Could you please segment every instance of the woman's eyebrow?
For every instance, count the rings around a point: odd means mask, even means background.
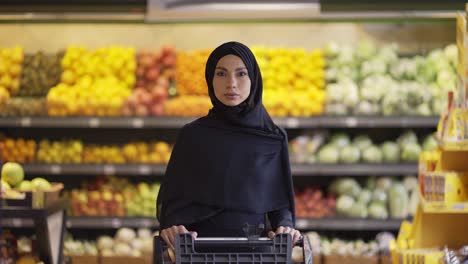
[[[219,69],[224,71],[228,71],[226,68],[222,67],[218,67],[220,66],[216,67],[216,69]]]
[[[223,67],[217,66],[216,69],[222,70],[225,71],[229,71],[227,69]],[[235,71],[247,70],[246,69],[246,67],[238,67],[240,68],[236,68]]]

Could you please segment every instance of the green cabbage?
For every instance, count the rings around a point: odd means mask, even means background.
[[[385,162],[394,163],[398,162],[400,157],[400,150],[397,143],[387,141],[383,143],[381,148],[383,155],[383,159]]]
[[[362,157],[363,161],[369,163],[378,163],[382,162],[383,158],[382,152],[381,152],[379,148],[373,145],[364,150]]]
[[[342,148],[340,152],[340,161],[344,163],[358,163],[360,159],[360,149],[354,146],[350,145]]]

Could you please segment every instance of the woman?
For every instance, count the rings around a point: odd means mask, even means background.
[[[180,132],[172,153],[157,201],[158,215],[161,230],[160,235],[171,248],[174,244],[174,235],[180,233],[191,233],[193,237],[245,237],[242,228],[245,224],[254,225],[270,223],[272,230],[268,234],[270,238],[279,233],[291,233],[294,242],[300,238],[300,232],[295,230],[294,197],[288,152],[287,135],[275,125],[262,104],[262,94],[263,90],[261,73],[255,57],[248,47],[238,42],[229,42],[221,45],[211,53],[206,64],[205,77],[213,107],[206,116],[184,126]]]

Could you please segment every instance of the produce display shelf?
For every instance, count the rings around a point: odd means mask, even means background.
[[[137,228],[159,228],[159,223],[155,217],[111,217],[87,216],[85,217],[68,217],[66,224],[67,228],[74,229],[99,229],[103,228],[112,229],[117,229],[122,227]]]
[[[390,163],[377,163],[375,164],[312,164],[302,165],[296,164],[292,165],[292,172],[293,176],[308,176],[312,175],[317,176],[364,176],[375,175],[382,176],[386,175],[391,176],[396,176],[406,174],[416,174],[418,169],[416,163]]]
[[[149,128],[180,128],[184,125],[196,119],[196,117],[2,117],[0,120],[0,128],[8,127],[39,128],[126,128],[130,129]],[[374,127],[393,128],[397,127],[404,128],[435,128],[440,117],[401,117],[397,116],[393,117],[373,116],[317,116],[315,117],[295,117],[273,118],[274,122],[278,125],[285,128],[351,128],[355,127],[370,128]]]
[[[166,168],[166,164],[24,164],[23,166],[26,173],[40,175],[122,175],[157,176],[162,176],[165,172]],[[392,175],[417,174],[417,163],[386,164],[382,164],[292,164],[291,168],[293,176],[347,176]]]
[[[74,175],[72,174],[81,175],[139,175],[143,176],[156,175],[163,175],[166,169],[166,164],[24,164],[23,167],[26,173],[30,174],[53,175]]]
[[[315,219],[311,218],[298,218],[296,221],[296,228],[300,230],[325,230],[348,231],[397,231],[400,227],[401,223],[404,219],[364,219],[342,218],[319,218]]]

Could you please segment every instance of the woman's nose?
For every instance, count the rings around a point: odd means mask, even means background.
[[[228,79],[227,82],[228,87],[232,88],[236,87],[236,80],[234,76],[230,76],[226,79]]]

